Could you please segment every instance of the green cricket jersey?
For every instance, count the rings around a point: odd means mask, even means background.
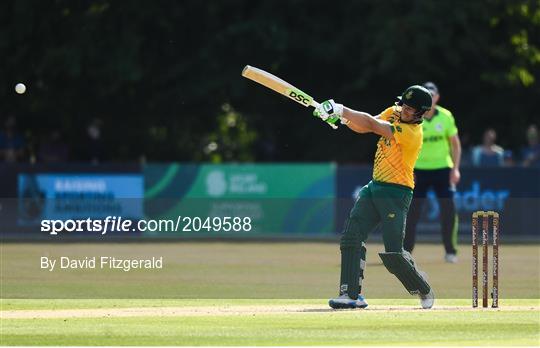
[[[422,123],[423,133],[423,144],[414,169],[428,170],[447,168],[453,168],[453,163],[451,153],[451,149],[450,138],[458,133],[454,118],[450,111],[437,105],[434,116],[429,120],[425,118]]]

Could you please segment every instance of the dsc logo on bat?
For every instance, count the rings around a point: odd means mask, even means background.
[[[297,91],[291,90],[288,92],[288,96],[293,99],[307,106],[309,106],[311,103],[311,98],[300,93]]]

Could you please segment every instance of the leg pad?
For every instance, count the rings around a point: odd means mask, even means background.
[[[397,277],[411,295],[420,294],[428,294],[431,289],[423,274],[418,271],[409,252],[403,251],[405,252],[392,252],[378,253],[388,271]]]

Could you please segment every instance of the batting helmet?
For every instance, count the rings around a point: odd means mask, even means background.
[[[432,105],[432,97],[430,92],[426,88],[419,85],[414,85],[409,87],[404,91],[402,95],[397,97],[399,101],[398,100],[398,105],[402,105],[405,104],[416,109],[415,116],[420,119],[424,113],[430,110]]]

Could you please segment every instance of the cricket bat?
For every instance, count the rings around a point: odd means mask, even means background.
[[[319,104],[313,97],[274,75],[265,71],[248,65],[246,65],[242,72],[242,76],[258,83],[277,92],[306,107],[311,106],[317,108]],[[336,125],[328,123],[332,128],[337,129]]]
[[[272,74],[260,69],[247,65],[246,65],[242,72],[242,76],[256,82],[281,94],[306,107],[312,106],[314,107],[318,107],[319,103],[315,101],[312,97],[285,81]]]

